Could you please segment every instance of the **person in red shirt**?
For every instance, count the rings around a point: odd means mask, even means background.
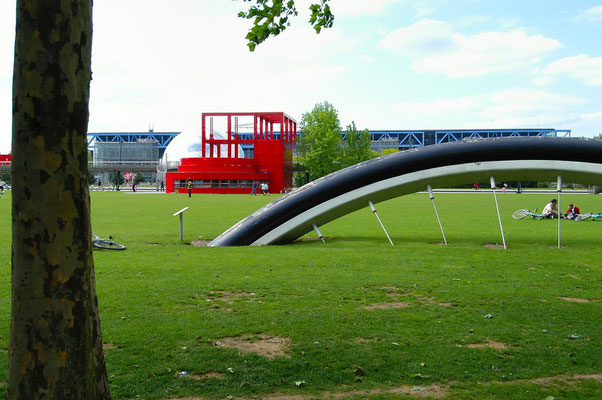
[[[569,203],[568,209],[566,213],[566,218],[569,219],[574,219],[576,216],[580,214],[580,212],[579,208],[571,203],[570,205]]]

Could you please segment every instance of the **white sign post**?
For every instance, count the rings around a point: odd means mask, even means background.
[[[174,217],[179,215],[180,227],[180,240],[183,241],[183,214],[187,209],[188,211],[189,207],[186,207],[173,214]]]

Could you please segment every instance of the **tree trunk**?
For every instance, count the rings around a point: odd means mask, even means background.
[[[7,399],[110,399],[103,354],[92,255],[86,136],[87,132],[89,89],[91,76],[92,0],[18,0],[13,88],[12,203],[13,246],[12,261],[12,300],[7,395]]]

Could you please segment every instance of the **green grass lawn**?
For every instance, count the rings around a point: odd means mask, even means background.
[[[92,222],[94,232],[127,245],[126,252],[94,251],[94,255],[103,334],[112,398],[244,398],[299,395],[298,399],[327,398],[389,399],[416,396],[456,399],[602,399],[602,221],[562,221],[562,248],[557,250],[557,221],[513,220],[510,213],[519,208],[542,209],[553,195],[498,193],[508,250],[483,246],[502,242],[493,196],[487,192],[436,195],[437,206],[450,245],[445,247],[427,194],[413,194],[375,205],[396,246],[391,247],[369,207],[320,227],[327,244],[318,241],[313,232],[294,244],[282,246],[224,248],[195,247],[189,243],[213,238],[275,197],[240,195],[181,195],[116,192],[92,192]],[[10,301],[10,193],[0,200],[0,398],[5,393]],[[571,201],[584,211],[602,212],[602,196],[567,194],[562,195],[563,209]],[[184,218],[184,242],[179,242],[178,219],[171,214],[188,205]]]

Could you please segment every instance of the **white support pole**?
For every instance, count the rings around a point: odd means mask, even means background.
[[[558,203],[557,207],[558,215],[558,243],[557,245],[560,250],[561,246],[561,209],[562,211],[561,204],[562,180],[562,176],[558,176],[557,179],[557,191]]]
[[[444,241],[445,245],[448,245],[444,231],[438,212],[435,202],[433,193],[431,185],[428,185],[427,188],[428,193],[433,205],[435,212],[441,231]]]
[[[317,224],[313,224],[313,228],[317,235],[322,241],[324,244],[325,242],[325,241],[321,232],[317,226],[315,225]]]
[[[179,234],[180,240],[183,241],[183,213],[180,213],[179,216],[180,227]]]
[[[179,223],[180,221],[179,232],[180,240],[183,241],[183,215],[185,211],[189,209],[189,207],[186,207],[173,214],[173,216],[179,216]]]
[[[370,201],[368,202],[371,209],[374,214],[379,222],[389,241],[392,246],[394,246],[394,245],[388,233],[379,217],[372,201]]]
[[[493,176],[491,176],[490,179],[491,186],[494,196],[498,218],[499,223],[500,227],[503,244],[505,251],[507,248],[504,233],[503,227],[501,219],[497,197],[496,190],[496,185],[495,180]]]

